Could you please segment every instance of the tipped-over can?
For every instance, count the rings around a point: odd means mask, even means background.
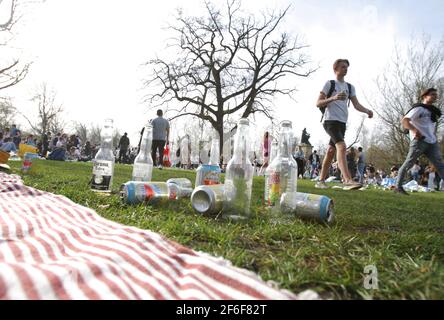
[[[120,192],[120,196],[123,203],[134,205],[142,203],[151,204],[156,204],[163,201],[174,200],[189,197],[191,193],[191,189],[187,188],[183,188],[178,184],[163,182],[152,182],[130,181],[121,185]]]
[[[189,179],[185,178],[173,178],[166,181],[169,187],[170,193],[170,198],[178,199],[183,198],[189,198],[191,195],[193,191],[192,183]]]
[[[216,215],[222,211],[224,200],[224,187],[223,183],[218,185],[203,185],[196,188],[193,192],[191,196],[191,202],[193,209],[202,214],[211,215]]]
[[[313,220],[318,222],[330,224],[334,221],[334,214],[333,201],[329,198],[325,196],[319,195],[295,192],[287,192],[282,195],[280,205],[281,203],[281,211],[283,214],[292,215],[302,219]]]
[[[185,188],[192,189],[192,183],[189,179],[185,178],[174,178],[167,180],[166,183],[172,183],[177,185],[181,187],[181,188]]]

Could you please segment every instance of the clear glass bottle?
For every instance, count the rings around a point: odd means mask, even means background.
[[[221,170],[219,164],[220,159],[219,144],[219,136],[217,132],[214,132],[211,146],[211,150],[210,159],[208,164],[201,164],[198,168],[196,172],[196,176],[195,187],[203,185],[214,185],[220,183],[220,176]]]
[[[224,206],[222,217],[238,221],[247,219],[251,216],[250,207],[254,169],[251,162],[248,157],[250,144],[249,133],[249,120],[242,118],[244,119],[239,120],[237,130],[235,137],[234,150],[232,159],[228,162],[226,172],[224,194]]]
[[[153,128],[151,124],[147,124],[145,127],[141,143],[139,152],[137,156],[134,161],[133,169],[132,174],[132,181],[151,181],[152,177],[153,162],[151,154],[152,142]]]
[[[292,125],[291,121],[283,121],[280,126],[279,145],[276,156],[274,159],[266,169],[265,191],[265,202],[268,207],[272,208],[275,213],[280,212],[280,200],[283,193],[288,192],[297,192],[297,164],[291,154]]]
[[[115,158],[113,152],[113,120],[108,118],[105,122],[101,132],[101,145],[93,161],[93,171],[91,185],[91,190],[98,192],[111,192],[112,186],[112,181],[114,170]]]
[[[271,148],[269,163],[271,163],[276,157],[278,153],[279,144],[277,140],[273,140]]]
[[[269,171],[265,170],[264,175],[265,184],[264,193],[264,202],[266,206],[269,206],[270,205],[269,200],[269,186],[267,182],[267,181],[269,178]],[[279,144],[278,141],[273,139],[270,152],[269,164],[267,168],[269,167],[272,162],[276,157],[278,153]]]

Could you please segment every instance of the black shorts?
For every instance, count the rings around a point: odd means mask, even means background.
[[[330,137],[329,145],[335,147],[336,144],[340,142],[344,142],[345,133],[346,129],[346,123],[341,122],[337,121],[333,121],[327,120],[326,122],[325,120],[323,125],[325,130]]]

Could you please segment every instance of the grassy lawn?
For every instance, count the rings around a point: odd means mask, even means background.
[[[24,177],[25,184],[43,190],[64,195],[76,202],[94,209],[105,218],[124,224],[152,230],[193,249],[224,257],[237,266],[257,272],[265,280],[273,280],[283,288],[296,292],[311,288],[328,299],[444,299],[444,193],[417,193],[405,198],[388,191],[374,190],[359,191],[327,190],[321,192],[334,200],[336,221],[332,226],[326,226],[295,219],[293,223],[285,225],[275,225],[268,219],[267,212],[261,205],[264,181],[263,177],[254,177],[252,207],[257,217],[245,224],[235,224],[198,215],[193,210],[188,199],[170,203],[166,206],[159,207],[122,205],[117,194],[107,197],[100,196],[91,191],[88,186],[92,171],[92,164],[45,161],[39,160],[37,172]],[[187,177],[194,183],[195,172],[172,169],[154,170],[153,181],[163,181],[173,177]],[[378,272],[379,290],[366,290],[363,285],[366,265],[376,265]],[[113,188],[116,192],[121,184],[131,179],[132,166],[116,164]],[[299,181],[299,192],[320,193],[311,181]],[[9,161],[14,173],[18,174],[21,163]]]

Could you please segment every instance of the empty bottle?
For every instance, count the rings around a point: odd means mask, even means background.
[[[133,169],[132,174],[132,181],[151,181],[152,177],[153,162],[151,154],[152,140],[153,128],[151,124],[145,125],[145,127],[141,143],[139,152],[137,156],[134,161]]]
[[[217,132],[214,132],[212,141],[210,159],[209,164],[201,164],[196,172],[196,176],[195,187],[203,185],[214,185],[220,183],[220,176],[221,170],[219,164],[220,155],[219,148],[219,137]]]
[[[93,171],[91,185],[91,190],[98,192],[111,192],[112,186],[112,181],[114,169],[115,158],[113,152],[113,120],[107,118],[101,131],[101,145],[93,161]]]
[[[279,144],[277,140],[273,140],[271,148],[269,163],[271,163],[276,157],[278,153]]]
[[[273,140],[270,153],[269,164],[269,166],[276,157],[278,153],[279,144],[277,140]],[[264,175],[265,184],[264,193],[264,201],[266,205],[268,205],[269,193],[269,186],[267,182],[269,178],[269,172],[271,171],[265,170]]]
[[[283,193],[288,192],[296,192],[297,188],[297,164],[291,154],[291,141],[292,135],[291,130],[292,126],[291,121],[283,121],[280,128],[278,154],[266,169],[265,192],[265,201],[266,205],[272,208],[276,212],[280,212],[280,200]]]
[[[249,121],[244,118],[239,120],[237,130],[235,137],[234,150],[232,159],[228,162],[226,172],[225,180],[223,217],[234,220],[244,220],[250,217],[250,206],[252,190],[253,173],[254,169],[251,162],[248,157],[250,144],[249,133]]]

